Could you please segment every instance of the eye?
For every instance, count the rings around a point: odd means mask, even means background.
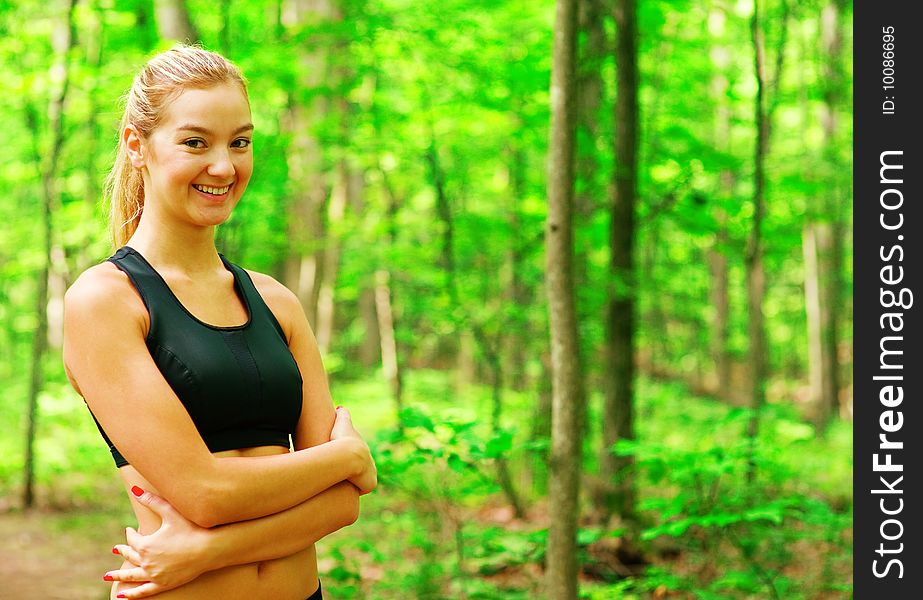
[[[246,148],[250,146],[252,142],[246,138],[239,138],[232,143],[232,147],[239,148]]]
[[[183,144],[191,148],[196,149],[200,149],[204,148],[204,141],[200,139],[191,139],[183,142]],[[201,145],[194,145],[196,144],[203,144]]]

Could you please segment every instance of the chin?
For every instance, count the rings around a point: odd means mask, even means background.
[[[217,226],[223,224],[229,220],[233,212],[233,206],[230,209],[226,208],[219,210],[202,211],[197,215],[195,216],[194,221],[201,226]]]
[[[207,227],[209,226],[214,227],[222,225],[226,223],[230,217],[230,213],[219,218],[217,217],[204,217],[199,220],[199,224]]]

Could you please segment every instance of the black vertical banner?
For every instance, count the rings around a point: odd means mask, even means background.
[[[854,9],[854,477],[854,569],[855,599],[900,599],[923,598],[923,536],[920,529],[920,497],[921,469],[921,394],[923,390],[923,364],[920,360],[921,336],[919,298],[923,255],[920,251],[923,222],[920,207],[920,184],[923,174],[918,135],[923,101],[918,80],[923,58],[923,33],[911,12],[917,2],[857,0]]]

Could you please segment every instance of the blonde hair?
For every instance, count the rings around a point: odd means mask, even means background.
[[[224,83],[237,83],[247,96],[246,81],[237,66],[222,56],[199,47],[180,44],[151,58],[135,78],[131,87],[123,99],[125,107],[119,130],[119,138],[116,158],[106,181],[104,199],[108,203],[109,229],[114,249],[123,246],[136,230],[144,207],[144,187],[141,172],[133,167],[129,158],[128,149],[122,134],[129,124],[133,125],[146,140],[160,123],[170,101],[187,89],[201,89]]]

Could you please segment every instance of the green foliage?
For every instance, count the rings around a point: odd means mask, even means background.
[[[795,471],[785,461],[786,455],[799,455],[813,439],[812,429],[771,408],[762,418],[764,429],[770,430],[751,444],[742,434],[752,414],[748,409],[734,409],[712,422],[717,433],[689,446],[667,445],[651,439],[636,441],[621,440],[613,449],[617,454],[634,457],[636,467],[654,492],[643,499],[638,507],[651,522],[641,533],[641,540],[662,542],[667,539],[694,559],[693,572],[678,576],[658,568],[647,573],[646,584],[694,593],[699,599],[754,594],[762,597],[785,598],[807,597],[806,581],[801,586],[792,574],[806,558],[803,553],[818,554],[826,577],[834,562],[847,560],[851,548],[840,532],[849,527],[850,515],[834,510],[828,502],[800,485]]]
[[[483,495],[495,492],[498,488],[488,469],[497,458],[508,456],[513,447],[513,431],[503,429],[490,433],[479,432],[478,421],[450,411],[435,419],[419,407],[404,407],[399,415],[399,427],[388,431],[380,432],[374,446],[383,484],[398,487],[414,494],[433,495],[460,500],[466,497]],[[437,478],[438,485],[430,486]]]

